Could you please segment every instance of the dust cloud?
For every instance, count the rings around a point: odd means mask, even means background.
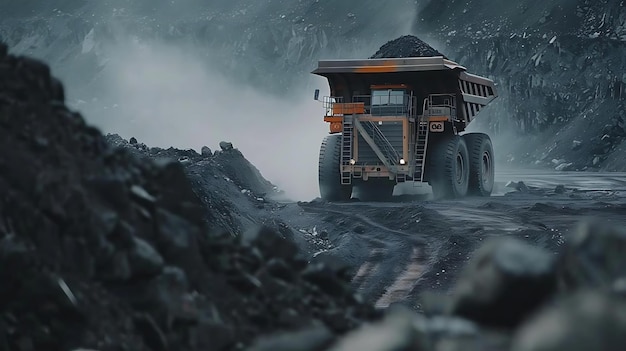
[[[200,149],[204,144],[215,151],[220,141],[231,141],[261,172],[265,177],[287,193],[293,200],[310,200],[318,196],[317,173],[319,145],[328,127],[322,120],[323,110],[319,102],[313,100],[313,88],[320,88],[323,96],[329,92],[325,79],[312,77],[301,86],[293,88],[294,93],[283,97],[278,97],[237,84],[211,67],[211,58],[188,46],[150,42],[129,41],[124,43],[117,42],[109,51],[111,55],[102,76],[102,95],[99,99],[108,104],[88,104],[79,108],[90,121],[105,132],[117,133],[126,138],[134,137],[150,146]]]
[[[199,151],[204,144],[215,151],[220,141],[230,141],[260,170],[263,176],[283,190],[294,200],[310,200],[318,196],[317,173],[319,148],[322,138],[328,133],[328,125],[322,121],[323,109],[319,102],[313,101],[313,90],[319,88],[322,96],[329,94],[327,81],[323,78],[309,75],[290,88],[290,94],[279,97],[270,93],[272,82],[268,81],[268,92],[237,82],[216,67],[224,67],[224,55],[219,50],[220,45],[189,44],[186,40],[170,41],[156,37],[148,38],[116,25],[114,21],[107,26],[115,39],[105,42],[101,37],[95,46],[100,54],[100,72],[84,72],[96,76],[87,83],[73,88],[84,100],[71,106],[83,113],[89,122],[107,133],[116,133],[127,139],[133,137],[149,146],[187,148]],[[365,28],[353,37],[340,39],[355,45],[337,45],[334,49],[322,48],[310,60],[336,58],[369,57],[387,40],[410,33],[416,13],[413,2],[405,1],[392,7],[385,5],[384,16],[394,20],[384,22],[379,16],[375,25]],[[271,7],[256,5],[249,8],[249,12],[270,13]],[[339,21],[344,16],[332,11],[324,21]],[[163,9],[155,9],[153,15],[162,14]],[[371,40],[376,32],[381,39]],[[233,22],[233,31],[240,31]],[[79,66],[72,73],[78,72]]]

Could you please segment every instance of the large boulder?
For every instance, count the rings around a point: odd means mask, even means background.
[[[580,224],[577,230],[568,239],[559,263],[559,281],[564,289],[571,291],[583,288],[609,288],[615,285],[616,281],[626,276],[626,230],[598,221],[587,221]]]
[[[350,351],[354,350],[367,351],[421,351],[425,345],[423,340],[416,327],[416,316],[404,309],[398,309],[386,315],[385,319],[375,324],[369,325],[349,334],[330,349],[330,351]]]
[[[589,350],[608,351],[623,351],[626,344],[626,302],[621,298],[604,293],[584,291],[564,298],[555,305],[546,309],[523,325],[515,335],[511,351],[585,351]]]
[[[224,151],[229,151],[234,149],[233,145],[231,142],[221,141],[219,144],[219,145],[223,152]]]
[[[290,333],[282,333],[275,335],[264,337],[256,341],[247,351],[321,351],[326,350],[335,339],[335,335],[326,328],[322,326],[318,326],[305,329],[301,331]]]
[[[514,327],[546,301],[556,291],[556,274],[555,259],[551,253],[540,248],[531,246],[519,240],[511,238],[492,239],[476,252],[461,276],[452,294],[452,299],[449,310],[451,314],[461,316],[485,325],[492,325],[500,327]]]

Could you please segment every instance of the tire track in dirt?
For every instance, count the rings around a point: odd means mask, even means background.
[[[365,240],[371,248],[368,257],[358,266],[352,279],[353,287],[367,300],[385,307],[394,302],[400,301],[406,297],[412,289],[413,284],[418,281],[421,274],[424,270],[425,258],[423,254],[427,242],[423,236],[391,228],[362,214],[365,209],[373,209],[369,206],[350,206],[340,209],[334,208],[332,204],[322,207],[300,204],[305,211],[321,214],[330,214],[339,215],[348,223],[355,225],[365,225],[370,229],[365,233],[349,233],[357,240]]]
[[[362,202],[329,203],[315,202],[298,204],[301,210],[310,214],[312,224],[318,218],[323,218],[329,232],[338,233],[331,241],[334,255],[350,258],[353,271],[353,286],[366,299],[381,309],[397,302],[413,304],[424,291],[447,292],[474,250],[491,237],[510,235],[554,251],[563,243],[564,236],[572,230],[578,220],[588,216],[626,225],[626,199],[623,193],[602,190],[606,188],[623,188],[626,173],[620,175],[576,174],[573,179],[561,173],[522,177],[529,184],[545,182],[541,187],[531,187],[528,193],[511,191],[505,195],[486,198],[467,198],[451,200],[425,201],[421,200],[374,203]],[[566,186],[564,193],[556,193],[555,186],[560,183]]]
[[[370,251],[369,256],[365,262],[360,266],[355,274],[352,279],[353,285],[359,290],[363,290],[367,287],[365,285],[369,277],[379,270],[380,262],[384,257],[387,253],[387,250],[383,248],[375,248]]]
[[[375,304],[375,307],[380,308],[385,308],[395,302],[406,300],[409,296],[415,285],[419,280],[425,269],[424,262],[423,248],[414,247],[409,261],[405,267],[402,274],[400,274],[390,286],[386,289],[384,294],[378,300]]]
[[[362,296],[380,308],[385,308],[396,302],[404,302],[414,299],[419,291],[431,289],[445,289],[457,273],[457,269],[469,256],[473,247],[477,246],[489,233],[518,231],[523,228],[528,228],[529,224],[521,221],[515,207],[505,206],[488,206],[489,202],[485,203],[468,200],[464,201],[424,202],[419,204],[395,203],[365,203],[313,204],[300,205],[305,211],[321,214],[332,214],[341,217],[345,222],[344,226],[364,226],[368,228],[366,232],[348,233],[356,240],[363,240],[370,248],[369,254],[358,263],[353,278],[353,285]]]

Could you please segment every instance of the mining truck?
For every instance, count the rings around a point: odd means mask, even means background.
[[[463,133],[468,125],[484,107],[497,97],[493,80],[468,73],[465,67],[443,57],[415,57],[410,58],[350,60],[322,60],[312,73],[327,78],[330,88],[330,96],[319,97],[319,88],[315,92],[315,100],[320,101],[325,111],[324,121],[329,123],[329,134],[322,141],[319,157],[319,186],[322,199],[330,201],[349,201],[355,189],[363,201],[382,201],[391,198],[396,184],[410,182],[414,185],[429,183],[435,198],[455,198],[467,196],[490,196],[494,185],[494,157],[492,144],[488,135],[481,133]]]

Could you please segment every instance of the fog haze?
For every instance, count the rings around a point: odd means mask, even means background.
[[[106,133],[117,133],[126,138],[134,137],[149,146],[187,148],[199,151],[204,144],[215,151],[220,141],[230,141],[271,181],[295,200],[309,200],[319,195],[317,184],[317,164],[320,142],[328,131],[321,104],[313,100],[313,89],[320,89],[322,96],[329,94],[326,79],[309,74],[320,58],[368,57],[389,38],[408,32],[415,14],[410,1],[381,6],[371,1],[356,10],[344,3],[334,5],[326,0],[287,5],[277,1],[258,2],[226,1],[206,3],[198,1],[156,2],[133,2],[118,0],[99,2],[58,1],[56,5],[27,2],[12,8],[14,14],[29,18],[29,37],[9,32],[5,36],[15,35],[13,49],[51,62],[53,71],[66,84],[68,104],[83,114],[88,121]],[[53,13],[56,33],[41,33],[40,16]],[[356,20],[377,15],[372,27],[362,28]],[[51,37],[56,43],[52,46],[44,45]]]
[[[313,100],[313,87],[317,86],[327,93],[326,80],[312,77],[295,88],[293,93],[280,97],[248,86],[235,83],[212,66],[209,59],[189,46],[151,42],[142,44],[134,42],[118,43],[102,75],[101,88],[105,92],[108,105],[104,106],[97,102],[79,103],[77,107],[97,126],[106,132],[117,133],[127,138],[134,137],[150,146],[200,149],[204,144],[215,150],[221,140],[231,141],[265,176],[293,197],[299,199],[311,199],[317,196],[317,161],[320,140],[327,131],[327,126],[322,120],[323,110],[319,103]]]

